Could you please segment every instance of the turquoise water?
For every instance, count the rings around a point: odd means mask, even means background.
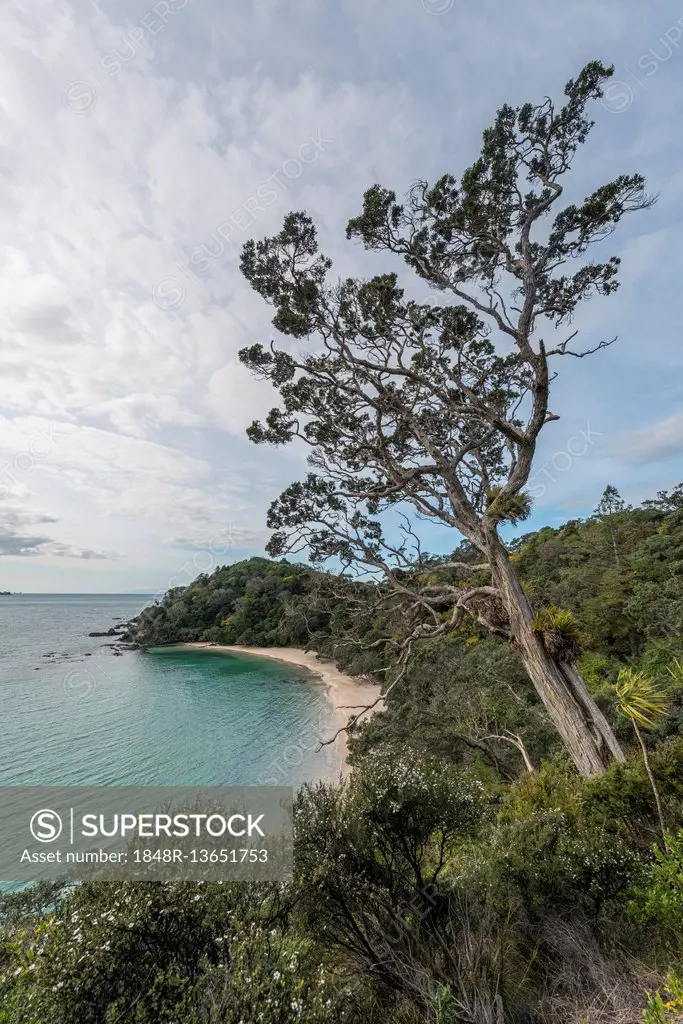
[[[328,722],[329,706],[323,688],[301,669],[252,656],[169,649],[114,655],[107,638],[88,638],[88,631],[102,631],[137,614],[146,602],[140,595],[20,595],[0,598],[0,785],[80,785],[89,784],[212,785],[299,784],[313,777],[335,777],[340,765],[329,747],[316,754],[317,738]]]

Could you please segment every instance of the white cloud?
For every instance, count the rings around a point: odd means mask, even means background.
[[[120,398],[111,399],[83,411],[108,416],[112,425],[125,434],[134,437],[143,438],[156,431],[165,424],[175,424],[179,426],[202,426],[206,422],[204,416],[183,407],[176,396],[153,394],[148,392],[131,394]]]
[[[669,25],[668,13],[614,0],[598,5],[576,0],[551,13],[537,0],[521,10],[456,5],[442,17],[429,16],[420,0],[396,0],[390,19],[381,4],[357,0],[268,3],[169,2],[174,13],[161,28],[139,30],[153,3],[99,4],[74,0],[14,0],[3,26],[0,60],[3,203],[0,212],[0,449],[14,479],[0,478],[0,514],[10,499],[27,518],[13,526],[53,581],[51,552],[117,552],[126,565],[143,564],[161,572],[177,558],[170,537],[200,542],[229,521],[244,531],[242,544],[262,547],[265,508],[287,473],[296,474],[298,455],[247,448],[242,430],[276,403],[271,388],[251,378],[236,359],[240,347],[271,338],[270,311],[249,288],[237,268],[242,241],[277,229],[289,208],[305,208],[313,214],[338,273],[383,272],[384,261],[344,242],[343,224],[359,209],[362,191],[376,180],[402,191],[416,178],[460,170],[474,158],[481,130],[500,102],[524,100],[561,86],[587,57],[616,55],[633,64]],[[655,221],[624,245],[627,288],[587,325],[627,335],[608,397],[602,381],[578,387],[571,373],[561,398],[597,423],[596,406],[609,405],[612,433],[620,429],[645,374],[665,373],[662,352],[675,341],[673,319],[640,347],[633,314],[641,297],[654,299],[653,266],[671,268],[668,296],[675,298],[676,234]],[[587,167],[603,177],[602,161],[629,171],[634,153],[666,184],[654,131],[673,101],[672,58],[623,117],[603,116],[606,143],[591,150]],[[243,227],[230,220],[269,179],[276,198]],[[34,437],[48,425],[57,431],[54,445],[28,469]],[[299,162],[301,144],[319,137],[328,140],[310,165]],[[217,253],[203,271],[191,257],[205,246]],[[673,413],[672,377],[662,415]],[[679,145],[669,132],[660,133],[669,148]],[[657,294],[659,310],[676,308]],[[153,289],[171,277],[173,290]]]
[[[231,434],[243,436],[246,428],[256,419],[261,419],[273,406],[278,404],[278,394],[269,383],[258,380],[239,361],[233,361],[214,373],[210,378],[207,395],[207,406],[215,423]]]
[[[624,459],[637,465],[683,454],[683,411],[640,429],[622,433],[614,440],[614,451]]]

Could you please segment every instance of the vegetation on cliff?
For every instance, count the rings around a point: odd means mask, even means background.
[[[547,642],[570,644],[595,699],[625,749],[626,761],[591,779],[579,778],[513,646],[472,621],[415,646],[405,672],[387,699],[387,709],[350,733],[354,775],[342,790],[324,785],[302,790],[296,807],[296,882],[284,892],[272,886],[87,885],[74,894],[58,893],[51,912],[22,909],[20,896],[5,899],[7,1024],[107,1022],[106,1012],[131,1024],[161,1019],[207,1024],[265,1021],[473,1024],[673,1023],[681,1010],[683,947],[683,608],[683,485],[635,508],[628,508],[610,487],[593,516],[521,536],[509,545],[510,557],[539,610],[536,628],[550,632]],[[223,568],[168,596],[136,625],[137,639],[151,644],[201,638],[232,642],[309,645],[352,671],[392,677],[392,651],[374,641],[392,628],[391,610],[378,622],[371,586],[299,565],[256,558]],[[134,1016],[128,1001],[132,990],[139,994]],[[624,679],[652,684],[628,689]],[[145,986],[154,965],[155,986]]]
[[[266,646],[279,646],[304,643],[307,638],[304,630],[297,630],[287,619],[287,611],[303,601],[310,590],[310,570],[304,566],[255,557],[245,561],[216,569],[211,575],[199,575],[189,586],[173,588],[158,602],[143,611],[124,638],[145,647],[197,641]]]
[[[241,1021],[385,1024],[516,1022],[520,1024],[601,1024],[674,1021],[681,1008],[683,947],[683,499],[681,486],[631,510],[618,501],[587,519],[525,535],[510,545],[510,556],[540,610],[537,628],[551,632],[547,642],[577,643],[582,672],[628,758],[589,781],[578,777],[513,647],[474,622],[462,622],[446,636],[416,645],[398,685],[388,695],[387,710],[351,731],[354,775],[342,790],[322,785],[300,792],[296,818],[296,879],[284,892],[277,886],[91,883],[76,890],[43,889],[2,897],[1,1024],[237,1024]],[[220,570],[168,595],[133,628],[138,643],[166,643],[190,639],[309,645],[353,671],[391,678],[395,667],[388,645],[373,646],[393,626],[390,607],[378,621],[371,587],[286,562],[255,558]],[[625,671],[667,693],[658,715],[648,712],[649,690],[624,688]],[[628,714],[629,699],[637,714],[638,738]]]
[[[632,742],[630,730],[613,712],[613,689],[621,669],[631,667],[661,679],[683,652],[683,485],[633,508],[626,508],[619,500],[611,512],[598,511],[589,518],[523,535],[509,545],[510,558],[539,611],[536,625],[557,643],[577,644],[576,655],[592,693],[624,743]],[[396,670],[390,647],[375,642],[398,626],[389,608],[378,618],[373,586],[281,560],[253,558],[199,577],[190,586],[174,589],[140,616],[128,637],[143,646],[195,641],[275,646],[307,646],[331,658],[351,674],[374,674],[382,682]],[[352,747],[365,751],[375,742],[396,740],[456,760],[482,756],[502,767],[517,763],[520,757],[510,742],[481,738],[504,730],[521,737],[535,762],[561,746],[518,657],[504,638],[490,636],[488,630],[471,621],[461,623],[442,638],[425,640],[415,646],[402,680],[388,695],[388,710],[363,727]],[[667,732],[678,730],[681,719],[675,705],[660,728]],[[455,553],[460,560],[473,556],[463,547]],[[450,555],[433,563],[452,561]]]

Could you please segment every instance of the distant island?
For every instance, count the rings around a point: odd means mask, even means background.
[[[7,591],[0,591],[0,596],[14,596],[13,592]]]

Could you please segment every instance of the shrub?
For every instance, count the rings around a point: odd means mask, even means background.
[[[267,924],[269,909],[277,910],[277,887],[253,884],[147,883],[99,883],[80,884],[53,918],[17,936],[7,988],[16,1007],[11,1024],[108,1024],[112,1019],[124,1024],[157,1024],[176,1021],[176,1009],[188,999],[206,971],[230,961],[232,936],[241,931],[246,915]]]
[[[349,992],[336,983],[308,940],[284,936],[275,929],[266,929],[255,924],[231,938],[229,964],[210,969],[192,995],[186,1013],[176,1019],[191,1024],[245,1024],[252,1021],[261,1024],[282,1024],[290,1021],[304,1024],[351,1024],[353,1007]]]
[[[668,932],[675,942],[680,943],[683,932],[683,829],[675,836],[668,836],[668,853],[656,845],[652,863],[647,867],[634,891],[630,911],[635,920],[642,924],[654,922],[659,930]]]
[[[578,829],[601,829],[618,836],[635,852],[648,859],[652,845],[659,835],[657,811],[645,766],[638,755],[622,763],[614,762],[603,775],[581,780],[564,755],[558,755],[543,763],[535,774],[526,774],[507,790],[499,815],[501,823],[518,821],[541,811],[561,810]],[[651,766],[662,800],[666,817],[669,821],[680,820],[683,809],[683,737],[672,737],[653,745],[649,754]]]
[[[648,780],[641,761],[616,765],[597,779],[581,780],[563,755],[544,763],[534,775],[527,774],[509,789],[501,808],[492,846],[498,878],[511,887],[531,914],[563,911],[570,908],[594,916],[609,902],[624,893],[635,878],[640,862],[638,844],[633,842],[633,833],[642,833],[644,820],[651,827],[642,849],[647,853],[657,830],[657,819]]]
[[[509,787],[499,813],[499,822],[509,823],[521,820],[541,811],[560,810],[575,816],[580,813],[582,800],[581,783],[567,756],[559,753],[553,759],[544,761],[535,773],[525,773],[513,786]]]
[[[669,971],[663,990],[649,994],[647,1004],[643,1018],[644,1024],[676,1024],[683,1019],[683,977],[679,972]]]
[[[501,826],[496,833],[493,846],[494,867],[501,880],[508,883],[532,916],[548,912],[556,913],[567,909],[584,910],[595,916],[605,903],[623,892],[632,879],[637,860],[621,838],[598,827],[589,827],[559,809],[536,811],[527,818]]]
[[[323,887],[335,879],[345,878],[351,891],[365,883],[382,887],[398,901],[412,898],[415,892],[436,883],[450,851],[480,828],[486,805],[481,784],[453,766],[434,759],[400,755],[386,747],[366,759],[342,791],[323,784],[303,790],[297,802],[295,851],[298,873],[307,886],[317,881]]]
[[[498,945],[492,915],[475,893],[460,899],[441,878],[450,859],[479,832],[486,817],[486,803],[480,783],[451,765],[432,759],[401,755],[384,748],[363,761],[360,771],[340,791],[324,784],[306,788],[298,797],[295,821],[296,888],[305,925],[317,939],[336,952],[353,975],[370,979],[382,999],[403,1001],[426,1020],[437,988],[451,984],[461,1000],[475,1000],[475,995],[466,991],[464,959],[472,955],[474,974],[487,976]],[[483,986],[493,999],[497,992],[497,968],[490,968],[494,981]]]
[[[619,833],[632,849],[648,859],[652,844],[659,838],[659,825],[657,811],[645,765],[641,757],[635,757],[622,764],[614,763],[604,775],[587,780],[581,786],[584,816],[611,831]],[[680,820],[683,809],[683,737],[671,737],[654,745],[649,752],[650,765],[661,799],[666,820],[670,822]]]

